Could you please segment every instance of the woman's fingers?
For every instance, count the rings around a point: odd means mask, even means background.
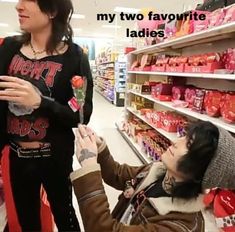
[[[24,88],[24,85],[18,84],[20,83],[10,82],[6,82],[0,81],[0,87],[3,88],[9,88],[16,89],[20,89]]]
[[[80,134],[82,137],[85,143],[86,142],[91,142],[90,137],[90,135],[88,131],[87,131],[85,126],[83,125],[79,125],[79,128],[78,126]]]
[[[2,91],[0,91],[0,96],[8,96],[19,97],[23,97],[27,96],[27,93],[23,91],[19,91],[14,89],[6,89]]]
[[[84,148],[84,142],[82,137],[78,129],[76,129],[76,136],[77,144],[82,148]]]
[[[0,80],[7,82],[12,82],[17,83],[21,85],[23,85],[27,83],[28,82],[24,80],[16,77],[8,76],[0,76]]]
[[[13,102],[17,103],[21,103],[22,102],[22,98],[20,97],[6,96],[1,96],[0,94],[0,100]]]

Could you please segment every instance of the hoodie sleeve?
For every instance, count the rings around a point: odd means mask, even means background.
[[[19,48],[21,46],[14,37],[8,37],[1,40],[0,45],[0,75],[5,75],[7,74],[7,70],[12,58],[15,53]],[[4,147],[7,143],[7,118],[6,119],[7,113],[7,102],[5,101],[0,101],[0,158],[1,156],[1,152]]]
[[[48,117],[54,119],[56,118],[57,121],[63,125],[70,128],[72,127],[76,127],[79,122],[80,124],[80,120],[79,111],[75,112],[67,105],[63,105],[56,101],[50,98],[42,96],[42,100],[41,102],[40,109],[47,113]],[[89,62],[87,56],[83,53],[81,58],[80,65],[80,69],[82,69],[82,72],[87,79],[87,89],[85,98],[84,111],[84,124],[88,124],[93,108],[92,102],[93,94],[93,83]]]

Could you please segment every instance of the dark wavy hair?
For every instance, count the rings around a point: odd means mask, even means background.
[[[205,172],[217,149],[218,145],[219,135],[219,131],[216,126],[209,122],[198,122],[190,125],[187,129],[187,136],[186,134],[187,141],[188,153],[179,160],[177,165],[177,169],[187,177],[185,181],[176,183],[172,190],[172,197],[183,198],[187,199],[197,197],[202,191],[202,182]]]
[[[62,40],[68,44],[71,44],[72,42],[73,31],[70,22],[74,9],[71,0],[37,0],[39,7],[43,13],[49,14],[55,16],[52,20],[52,33],[47,44],[46,49],[47,52],[52,54],[56,49],[58,45]],[[29,44],[31,38],[31,34],[27,32],[24,32],[21,37],[20,41],[24,44]]]

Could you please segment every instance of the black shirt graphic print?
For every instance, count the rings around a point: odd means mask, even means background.
[[[59,76],[62,69],[63,55],[51,56],[36,60],[29,59],[20,52],[14,56],[10,64],[8,71],[8,75],[18,77],[30,82],[35,88],[38,91],[44,96],[52,98],[52,89],[56,80]],[[40,111],[40,108],[36,110],[31,110],[13,103],[9,103],[9,108],[7,120],[7,131],[10,139],[16,142],[26,142],[37,141],[48,142],[45,139],[49,126],[49,121],[47,117]]]

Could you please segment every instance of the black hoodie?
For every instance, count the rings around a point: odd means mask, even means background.
[[[61,156],[72,156],[74,152],[74,136],[72,130],[73,127],[77,127],[77,125],[80,121],[79,112],[74,112],[67,103],[73,96],[73,92],[71,84],[71,80],[74,75],[86,76],[87,82],[87,88],[84,109],[84,123],[86,124],[89,122],[92,111],[93,83],[89,64],[87,56],[83,52],[79,45],[71,44],[67,52],[62,55],[58,56],[58,62],[62,64],[58,76],[50,86],[50,96],[45,94],[46,97],[42,97],[42,101],[38,111],[42,116],[48,120],[48,128],[44,140],[50,143],[52,148],[52,152]],[[25,63],[21,63],[13,60],[21,59],[22,60],[23,54],[20,53],[20,48],[22,45],[16,38],[10,37],[5,39],[3,43],[0,47],[0,75],[8,75],[12,65],[17,64],[21,67],[27,62],[32,63],[30,60],[25,57]],[[9,139],[6,132],[7,128],[7,115],[9,112],[6,102],[0,101],[0,152]],[[43,62],[53,62],[53,60],[57,60],[57,56],[53,57],[43,58]],[[37,130],[32,132],[37,133]],[[26,74],[28,69],[26,67]],[[21,68],[17,70],[23,70]]]

